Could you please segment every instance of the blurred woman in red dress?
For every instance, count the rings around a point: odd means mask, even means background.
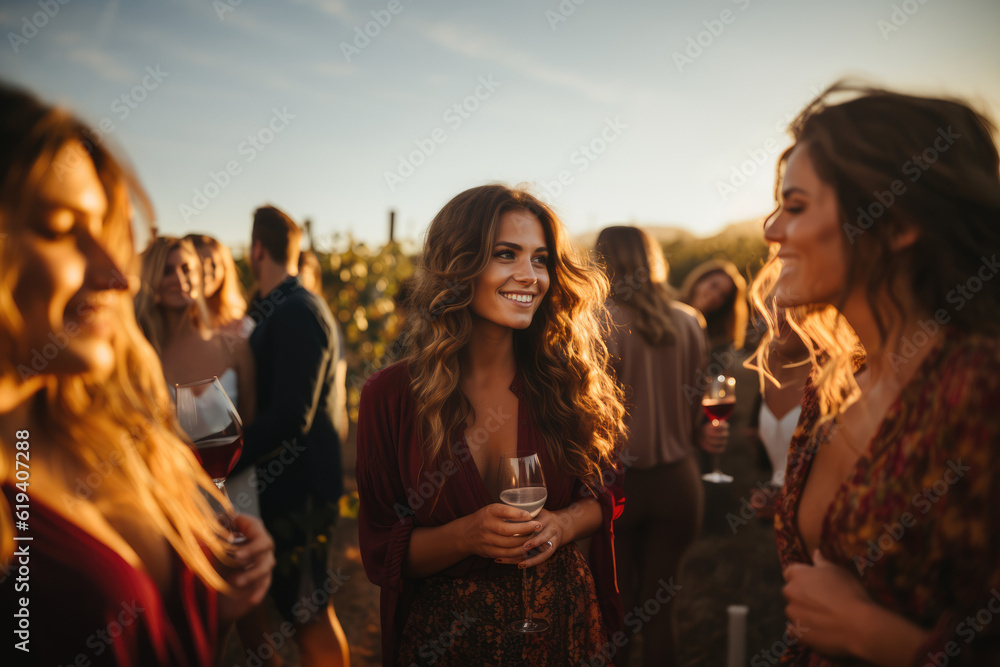
[[[136,323],[131,300],[137,266],[131,236],[132,201],[142,206],[146,201],[137,183],[80,122],[64,111],[47,107],[25,93],[0,87],[0,398],[0,547],[4,563],[22,573],[0,582],[0,605],[7,637],[0,649],[0,664],[72,664],[148,666],[212,665],[220,631],[263,599],[274,563],[272,540],[258,520],[238,516],[235,525],[249,540],[235,549],[204,495],[222,499],[190,449],[180,440],[158,360]],[[21,612],[29,615],[22,646],[12,642],[11,621]]]

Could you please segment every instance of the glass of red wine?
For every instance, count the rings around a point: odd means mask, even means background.
[[[715,427],[728,419],[734,410],[736,400],[735,391],[736,379],[733,377],[720,374],[712,379],[703,396],[702,401],[703,411]],[[733,477],[720,470],[720,454],[712,454],[713,471],[702,476],[703,481],[713,483],[733,483]]]
[[[243,446],[243,433],[242,422],[238,412],[217,377],[189,383],[175,385],[177,418],[180,426],[190,439],[197,457],[222,494],[228,499],[225,487],[225,480],[240,457]],[[234,532],[233,543],[239,542],[243,536]]]

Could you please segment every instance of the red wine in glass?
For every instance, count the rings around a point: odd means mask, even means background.
[[[194,442],[197,453],[203,467],[214,480],[225,480],[240,457],[243,445],[242,435],[220,435],[205,437]]]
[[[719,399],[703,399],[702,404],[704,412],[709,419],[718,422],[722,422],[728,419],[731,415],[735,406],[735,397]]]
[[[703,411],[715,427],[728,419],[734,410],[736,400],[735,391],[735,378],[723,374],[712,378],[703,396],[702,403]],[[720,466],[720,454],[712,454],[713,471],[702,475],[702,479],[707,482],[724,484],[733,482],[733,477],[721,471]]]
[[[191,440],[197,457],[224,497],[228,500],[224,481],[237,462],[242,452],[243,442],[242,422],[238,412],[217,377],[175,386],[178,423]],[[233,544],[246,540],[242,534],[234,531],[232,539]],[[223,520],[228,522],[230,517],[226,516]]]

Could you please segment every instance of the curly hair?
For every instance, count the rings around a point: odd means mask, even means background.
[[[795,143],[780,156],[774,197],[778,201],[785,164],[795,148],[806,150],[820,180],[835,190],[843,234],[841,241],[847,263],[845,286],[839,303],[805,305],[787,310],[789,323],[807,344],[814,367],[813,378],[821,404],[820,425],[835,418],[861,396],[853,375],[867,357],[861,342],[840,311],[851,289],[862,286],[884,345],[890,330],[904,318],[903,304],[889,286],[904,282],[915,303],[958,329],[995,335],[1000,331],[1000,314],[995,291],[985,290],[967,300],[955,290],[980,271],[985,257],[1000,249],[1000,159],[995,141],[996,128],[989,120],[959,100],[913,96],[841,81],[826,89],[789,126]],[[775,336],[776,322],[772,308],[766,306],[782,265],[772,248],[771,257],[752,285],[752,300],[769,327],[756,358],[758,371],[766,372],[768,342]],[[901,251],[893,249],[894,239],[904,230],[917,231],[916,242]],[[881,310],[875,300],[883,293],[890,294],[890,309]],[[894,201],[883,206],[887,193],[894,193]]]
[[[510,211],[527,211],[541,222],[549,254],[550,286],[528,328],[513,331],[514,357],[524,377],[533,419],[543,433],[550,458],[563,470],[594,489],[603,483],[603,471],[612,468],[615,449],[624,438],[622,393],[607,372],[608,352],[600,329],[609,284],[602,271],[571,245],[558,218],[548,206],[523,189],[514,189],[501,185],[487,185],[463,191],[444,206],[431,222],[409,300],[410,315],[407,319],[408,365],[428,460],[453,455],[446,443],[472,416],[472,406],[460,387],[459,352],[469,343],[473,326],[469,307],[474,295],[474,281],[488,266],[502,215]]]
[[[641,229],[631,226],[612,226],[601,231],[595,245],[595,251],[604,262],[605,270],[612,285],[610,297],[613,302],[634,311],[638,315],[635,326],[637,330],[648,343],[655,346],[670,345],[676,340],[677,329],[671,315],[672,291],[667,281],[667,265],[660,245]]]
[[[157,356],[136,324],[130,291],[116,291],[111,308],[116,325],[111,345],[116,359],[110,377],[95,378],[85,374],[36,374],[43,388],[32,397],[30,407],[47,441],[47,457],[63,457],[86,470],[97,471],[114,460],[116,473],[106,478],[105,488],[117,498],[127,498],[130,510],[172,546],[183,561],[206,583],[219,590],[230,589],[214,568],[209,552],[224,563],[232,563],[224,530],[202,491],[223,503],[223,499],[189,447],[182,442]],[[121,272],[121,280],[134,285],[136,264],[130,224],[134,205],[152,221],[148,200],[129,169],[113,157],[80,121],[62,109],[47,107],[27,93],[0,85],[0,229],[5,239],[0,245],[0,380],[20,382],[26,377],[15,361],[24,358],[28,347],[21,307],[13,293],[24,267],[22,247],[37,204],[38,183],[48,169],[71,167],[56,161],[62,148],[81,143],[88,153],[109,202],[101,242]],[[0,559],[10,554],[12,525],[11,509],[0,494]],[[14,444],[4,434],[0,436],[0,480],[13,480]],[[62,500],[72,503],[78,500],[67,488]]]

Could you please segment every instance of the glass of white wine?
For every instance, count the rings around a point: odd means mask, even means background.
[[[527,511],[533,518],[541,511],[547,499],[547,491],[540,462],[535,453],[521,456],[501,456],[498,477],[498,487],[500,491],[500,499],[503,503]],[[531,588],[528,578],[528,568],[523,568],[524,618],[507,626],[510,631],[524,633],[535,633],[547,631],[550,623],[543,619],[535,619],[531,617]]]

